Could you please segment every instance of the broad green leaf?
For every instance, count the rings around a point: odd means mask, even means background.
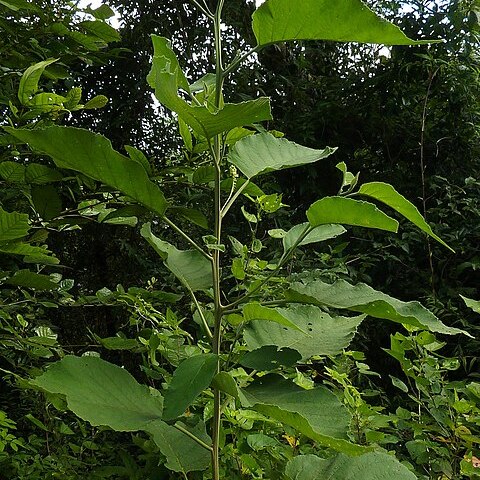
[[[29,2],[25,0],[0,0],[0,5],[2,5],[8,8],[13,11],[25,10],[38,11],[38,7],[31,2]]]
[[[82,27],[87,33],[92,34],[98,37],[106,43],[120,41],[121,38],[119,32],[107,23],[99,20],[95,20],[91,21],[84,21],[79,23],[78,26]]]
[[[1,163],[0,164],[0,176],[6,181],[10,183],[25,183],[25,170],[26,172],[25,166],[19,163],[11,161],[6,161]]]
[[[202,471],[209,467],[211,456],[210,452],[176,428],[161,421],[157,421],[150,424],[147,431],[152,434],[154,440],[161,452],[166,458],[165,466],[172,471],[183,473],[187,478],[187,473],[191,471]],[[208,445],[212,442],[206,433],[204,424],[200,423],[193,428],[186,427],[183,423],[178,422],[178,425],[189,430]]]
[[[305,390],[290,381],[278,375],[270,374],[258,379],[243,391],[255,410],[280,422],[290,426],[322,445],[352,455],[359,455],[367,450],[363,447],[347,442],[347,433],[350,421],[350,416],[345,408],[335,395],[326,388],[320,387],[309,390]]]
[[[365,317],[365,315],[354,317],[332,317],[317,307],[310,305],[293,305],[287,308],[276,308],[275,311],[284,318],[297,325],[297,331],[271,322],[252,322],[247,325],[244,332],[245,341],[250,349],[256,349],[269,345],[274,345],[278,347],[290,348],[298,351],[304,360],[317,355],[335,355],[341,353],[344,348],[348,347],[359,325]]]
[[[292,321],[280,313],[279,309],[265,307],[258,303],[253,302],[245,305],[242,307],[243,311],[243,315],[246,322],[258,321],[262,322],[264,321],[277,323],[283,327],[287,327],[303,333],[305,332],[293,321]]]
[[[253,350],[247,353],[240,358],[239,362],[242,366],[256,370],[263,371],[267,371],[276,369],[282,366],[289,367],[293,365],[301,359],[301,355],[298,351],[288,347],[278,347],[275,345],[266,345]]]
[[[467,307],[471,308],[474,312],[479,313],[480,313],[480,301],[471,299],[460,295],[460,296],[464,301]]]
[[[32,200],[36,211],[43,220],[51,220],[60,215],[62,208],[62,201],[56,188],[51,185],[35,185],[31,190]]]
[[[34,246],[23,242],[13,241],[6,243],[0,243],[0,252],[15,255],[20,255],[26,257],[24,260],[28,263],[39,263],[53,265],[59,263],[59,260],[51,255],[53,253],[45,246]]]
[[[205,215],[200,211],[192,208],[178,207],[170,207],[169,210],[173,215],[178,215],[190,221],[196,225],[204,229],[208,229],[208,221]]]
[[[324,197],[311,205],[307,212],[307,217],[311,226],[314,227],[325,224],[340,224],[358,226],[369,228],[374,228],[393,232],[397,232],[398,228],[398,222],[381,211],[374,205],[370,203],[343,197]]]
[[[57,182],[63,180],[63,175],[59,171],[46,166],[41,164],[31,163],[26,166],[25,174],[25,178],[27,183],[36,184],[41,184]]]
[[[62,106],[66,99],[65,97],[56,94],[50,93],[40,93],[35,95],[32,99],[28,101],[28,106],[35,110],[37,112],[39,111],[44,112],[49,112],[57,108]]]
[[[41,76],[46,67],[51,64],[57,61],[59,59],[50,59],[45,61],[39,62],[33,65],[26,69],[21,78],[20,81],[18,93],[18,97],[22,105],[27,105],[32,95],[37,92],[38,88],[38,83]]]
[[[102,346],[109,350],[131,350],[136,348],[139,344],[137,340],[135,339],[119,337],[107,337],[105,338],[98,338],[98,340]]]
[[[188,92],[188,84],[184,86],[184,75],[181,71],[174,53],[170,48],[168,40],[161,37],[153,36],[154,46],[154,55],[151,70],[147,78],[148,83],[155,91],[155,95],[160,102],[168,108],[178,114],[180,118],[196,132],[204,137],[209,138],[237,127],[271,119],[270,102],[268,98],[263,97],[258,99],[237,104],[225,104],[223,108],[216,112],[211,112],[206,106],[193,106],[178,95],[178,89],[182,88]]]
[[[115,12],[107,5],[103,4],[97,8],[92,10],[88,9],[89,13],[90,13],[96,18],[100,20],[105,20],[114,16]]]
[[[237,399],[244,408],[247,408],[252,406],[242,390],[237,384],[234,378],[227,372],[223,371],[215,375],[211,385]]]
[[[361,186],[358,192],[360,195],[364,195],[382,202],[395,210],[427,234],[446,247],[454,253],[454,250],[445,243],[441,238],[436,235],[415,206],[399,193],[395,190],[393,186],[383,182],[372,182],[361,185]]]
[[[11,134],[29,144],[33,149],[50,155],[58,167],[74,170],[103,183],[122,192],[159,215],[163,216],[167,207],[167,202],[163,194],[156,184],[150,181],[144,169],[139,163],[128,158],[113,149],[109,140],[101,135],[82,129],[69,127],[53,126],[47,128],[35,130],[4,128]]]
[[[68,408],[81,418],[96,426],[101,425],[108,426],[117,431],[128,431],[147,430],[149,425],[161,418],[163,406],[163,399],[158,393],[154,396],[147,387],[138,383],[131,374],[124,369],[94,356],[79,357],[68,355],[61,360],[50,365],[42,375],[32,380],[31,384],[39,387],[46,392],[60,394],[66,397]]]
[[[193,291],[210,288],[213,283],[211,267],[211,262],[196,250],[189,250],[183,251],[160,239],[153,234],[149,222],[141,227],[141,234],[160,256],[164,260],[165,264],[180,281],[185,286]]]
[[[323,459],[313,455],[299,455],[288,462],[285,473],[288,479],[293,480],[381,480],[389,479],[392,480],[416,480],[416,475],[403,465],[392,455],[382,452],[369,452],[354,458],[341,454],[329,459]]]
[[[2,242],[20,238],[26,236],[30,227],[28,222],[30,217],[26,214],[21,214],[17,212],[7,212],[0,207],[0,242]]]
[[[164,392],[164,401],[163,420],[170,421],[182,415],[200,393],[208,387],[217,371],[218,357],[213,354],[202,354],[190,357],[184,360],[175,371],[171,382],[168,389]]]
[[[203,165],[198,167],[193,174],[192,179],[193,183],[198,184],[204,184],[209,183],[215,181],[215,168],[211,165]]]
[[[132,160],[136,161],[142,165],[149,176],[152,174],[150,163],[148,159],[142,151],[132,146],[126,145],[124,147],[127,152],[129,156]]]
[[[347,42],[372,43],[390,45],[415,45],[429,43],[428,41],[414,41],[405,36],[398,27],[378,16],[360,0],[297,0],[267,0],[253,13],[253,30],[259,46],[292,40],[327,40]]]
[[[309,233],[306,236],[298,245],[299,246],[320,242],[339,236],[347,231],[341,225],[331,224],[324,224],[326,225],[321,225],[315,228]],[[283,246],[285,251],[288,251],[298,240],[305,230],[309,225],[307,222],[302,224],[296,225],[289,230],[283,238]]]
[[[52,281],[49,276],[35,273],[28,270],[19,270],[11,277],[6,280],[5,283],[10,285],[28,288],[31,288],[35,290],[53,290],[58,288],[58,284]]]
[[[306,285],[299,283],[294,283],[286,293],[286,299],[317,305],[350,310],[365,313],[376,318],[387,319],[399,323],[444,334],[468,334],[462,330],[444,325],[435,315],[416,301],[404,302],[378,291],[363,283],[352,285],[343,280],[338,280],[333,285],[317,280]]]
[[[299,145],[282,138],[278,138],[268,133],[262,133],[255,135],[247,136],[236,142],[233,148],[228,155],[228,161],[234,165],[248,178],[274,171],[312,163],[327,157],[336,151],[336,148],[327,147],[322,150],[318,150],[305,147]]]
[[[107,97],[103,95],[98,95],[87,101],[83,107],[85,109],[98,109],[102,108],[107,105],[108,101],[109,101],[108,97]]]

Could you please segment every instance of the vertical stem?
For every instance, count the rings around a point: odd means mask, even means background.
[[[425,170],[426,168],[424,154],[424,146],[428,103],[433,80],[438,72],[439,68],[438,67],[435,71],[430,73],[428,86],[423,107],[421,128],[420,149],[420,166],[421,172],[422,194],[422,198],[423,216],[427,222],[426,193],[426,187]],[[432,294],[435,299],[436,292],[435,285],[433,260],[432,256],[433,254],[430,239],[427,235],[426,239],[427,245],[427,252],[431,279]]]
[[[221,328],[223,312],[221,301],[220,266],[220,252],[217,248],[213,253],[212,269],[214,296],[214,329],[212,342],[213,352],[218,356],[217,365],[217,374],[221,369],[220,363],[221,343]],[[213,155],[215,170],[215,192],[214,199],[215,221],[215,235],[217,243],[221,243],[222,226],[221,203],[221,186],[222,135],[217,135],[214,140]],[[214,22],[215,36],[216,76],[216,83],[215,104],[217,108],[221,108],[222,98],[223,76],[221,35],[221,14],[223,6],[223,0],[219,0],[215,14]],[[221,393],[219,389],[214,386],[214,406],[212,436],[212,474],[213,480],[220,480],[219,449],[219,443],[221,427]]]

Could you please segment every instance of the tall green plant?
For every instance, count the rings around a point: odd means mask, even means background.
[[[264,174],[321,160],[335,153],[333,148],[316,150],[297,145],[267,131],[258,123],[272,119],[269,98],[260,98],[235,104],[225,102],[222,90],[229,73],[250,55],[267,45],[295,40],[328,40],[413,45],[426,42],[409,40],[398,28],[380,18],[359,0],[298,0],[268,0],[253,14],[253,30],[258,44],[246,55],[239,55],[227,65],[223,57],[221,18],[224,1],[220,0],[212,12],[205,2],[192,2],[212,21],[215,37],[215,71],[190,85],[167,39],[153,35],[154,55],[148,81],[160,103],[176,114],[186,150],[201,157],[191,180],[191,187],[201,185],[212,190],[213,230],[207,235],[197,236],[193,227],[185,232],[174,217],[201,218],[201,213],[177,207],[166,197],[137,151],[126,156],[114,150],[106,138],[86,130],[56,126],[40,129],[5,128],[7,132],[36,151],[50,156],[59,168],[76,171],[124,194],[126,203],[143,204],[156,218],[153,225],[163,222],[177,233],[189,250],[180,249],[155,235],[150,224],[144,224],[140,232],[191,297],[202,331],[196,352],[177,366],[167,388],[162,391],[139,384],[126,370],[93,356],[68,356],[50,366],[45,373],[30,383],[48,393],[65,395],[69,409],[94,425],[106,425],[118,431],[148,431],[166,459],[166,468],[184,475],[211,467],[213,480],[225,478],[220,453],[225,434],[222,428],[222,416],[226,403],[234,401],[237,409],[251,411],[290,427],[312,440],[329,459],[302,455],[287,465],[286,478],[318,478],[345,479],[357,472],[356,478],[389,477],[408,480],[416,477],[384,451],[353,444],[348,438],[349,414],[332,392],[322,386],[307,390],[295,384],[286,373],[291,366],[317,355],[335,355],[347,347],[357,328],[366,315],[440,333],[456,334],[462,331],[448,327],[417,302],[402,302],[362,284],[354,286],[342,280],[330,285],[321,280],[291,281],[283,269],[299,246],[328,240],[344,233],[343,224],[396,232],[399,223],[368,200],[379,201],[401,214],[433,238],[443,243],[432,231],[415,207],[391,186],[381,182],[365,184],[357,188],[358,179],[342,165],[343,179],[338,195],[319,199],[308,208],[305,221],[286,232],[278,230],[271,235],[283,239],[283,254],[265,261],[260,254],[266,247],[254,236],[249,246],[230,236],[233,255],[230,275],[226,266],[224,221],[242,194],[256,203],[256,215],[241,207],[247,223],[254,225],[283,206],[280,195],[266,195],[253,182]],[[209,414],[197,415],[195,405],[211,396],[213,400],[209,436],[203,419],[210,420]],[[236,379],[238,365],[252,370],[247,379]],[[357,316],[341,316],[338,310],[361,313]]]

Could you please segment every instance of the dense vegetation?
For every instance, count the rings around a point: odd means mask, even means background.
[[[66,0],[0,0],[0,283],[0,477],[10,479],[221,479],[480,479],[480,382],[478,378],[478,336],[480,245],[480,155],[479,0],[418,0],[366,2],[393,25],[379,18],[360,1],[267,0],[260,9],[248,0],[170,2],[115,0],[98,8],[83,8]],[[122,23],[118,31],[111,26],[114,8]]]

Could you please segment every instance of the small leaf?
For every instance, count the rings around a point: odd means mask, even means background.
[[[460,296],[464,301],[467,307],[471,308],[474,312],[479,313],[480,313],[480,301],[471,299],[460,295]]]
[[[234,165],[248,178],[274,171],[315,162],[325,158],[334,153],[336,149],[328,147],[322,150],[317,150],[301,146],[282,138],[277,138],[268,133],[263,133],[255,135],[248,136],[238,141],[228,155],[228,161]]]
[[[50,59],[45,61],[39,62],[33,65],[26,69],[22,76],[20,81],[18,93],[18,97],[22,105],[27,105],[30,99],[30,97],[38,91],[38,83],[41,76],[46,67],[59,60],[57,59]]]
[[[11,161],[5,161],[0,164],[0,176],[6,181],[10,183],[25,183],[25,166],[19,163]]]
[[[108,101],[109,101],[108,97],[107,97],[103,95],[97,95],[85,103],[84,108],[85,109],[97,109],[102,108],[107,105]]]
[[[186,478],[188,472],[193,471],[202,471],[208,468],[211,456],[210,452],[176,428],[161,421],[157,421],[149,425],[148,432],[152,434],[154,440],[161,452],[166,458],[165,466],[169,469],[175,472],[182,472]],[[184,428],[189,429],[195,436],[203,441],[208,445],[212,442],[205,432],[205,425],[200,423],[192,429],[186,427],[182,422],[177,423]]]
[[[27,214],[21,214],[17,212],[7,212],[0,207],[0,242],[21,238],[26,236],[30,227],[28,222],[29,218]]]
[[[361,185],[358,193],[377,200],[391,207],[406,218],[423,231],[450,250],[454,253],[456,252],[444,242],[441,238],[436,235],[415,206],[399,193],[391,185],[381,182],[372,182]]]
[[[290,0],[267,0],[253,13],[253,30],[259,46],[293,40],[329,40],[345,42],[374,43],[389,45],[416,45],[430,42],[428,41],[414,41],[405,36],[398,27],[378,16],[360,0],[336,0],[332,2],[328,0],[298,0],[294,2]]]
[[[63,180],[63,175],[57,170],[51,168],[44,165],[33,163],[26,165],[25,178],[28,183],[35,184],[42,184],[56,182]]]
[[[315,228],[309,233],[306,236],[297,246],[305,245],[324,241],[339,236],[347,231],[341,225],[331,224],[327,224],[325,225],[321,225]],[[283,237],[283,243],[284,251],[288,251],[298,240],[302,234],[309,225],[307,222],[302,224],[296,225],[289,230]]]
[[[256,370],[265,371],[273,370],[283,366],[285,367],[289,367],[293,365],[301,359],[300,353],[296,350],[286,347],[278,347],[275,345],[267,345],[251,351],[242,356],[239,362],[242,366]]]
[[[163,420],[172,420],[183,414],[189,405],[190,406],[198,395],[209,386],[214,376],[217,372],[218,357],[213,354],[203,354],[190,357],[183,361],[175,371],[171,382],[164,395],[164,403]]]
[[[118,431],[129,431],[146,430],[151,423],[161,419],[163,399],[158,393],[155,397],[147,387],[138,383],[127,371],[96,356],[77,357],[69,355],[61,360],[50,365],[44,373],[30,382],[33,385],[39,387],[46,392],[65,395],[67,402],[68,408],[81,418],[89,422],[94,426],[103,425]]]
[[[387,319],[395,322],[449,335],[462,333],[471,336],[465,331],[444,325],[437,317],[418,302],[403,302],[378,291],[363,283],[352,285],[343,280],[339,280],[332,284],[328,284],[317,280],[306,285],[299,283],[294,283],[286,293],[287,299],[316,305],[349,310],[365,313],[373,317]]]
[[[311,205],[307,212],[307,217],[312,227],[316,227],[325,224],[340,224],[358,226],[369,228],[375,228],[392,232],[397,232],[398,228],[398,222],[381,211],[374,205],[370,203],[342,197],[324,197]]]
[[[19,270],[11,277],[6,280],[5,283],[10,285],[28,288],[31,288],[35,290],[56,290],[59,286],[57,283],[53,282],[49,276],[35,273],[28,270]]]
[[[155,250],[164,261],[166,265],[181,282],[185,286],[193,291],[210,288],[213,283],[211,267],[211,262],[196,250],[189,250],[183,251],[164,241],[155,236],[151,231],[150,223],[142,225],[141,234]]]

